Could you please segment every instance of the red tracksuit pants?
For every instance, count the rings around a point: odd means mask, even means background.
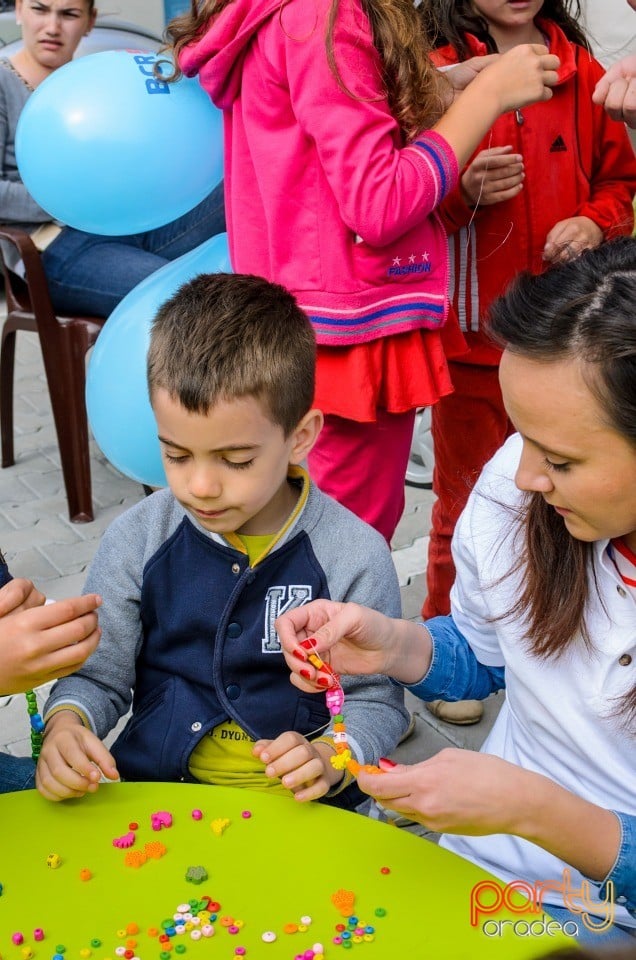
[[[404,485],[414,427],[415,409],[397,415],[378,408],[375,422],[364,423],[326,414],[324,427],[308,457],[310,475],[319,488],[345,506],[381,533],[389,544],[403,512],[405,500]]]
[[[432,409],[432,432],[435,455],[433,489],[437,496],[433,509],[427,569],[427,597],[421,611],[425,618],[448,614],[450,590],[455,578],[455,569],[451,553],[451,540],[456,522],[483,467],[513,431],[504,408],[499,384],[497,367],[465,364],[450,361],[448,365],[455,392],[440,400]]]

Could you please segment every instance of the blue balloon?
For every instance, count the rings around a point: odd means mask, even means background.
[[[74,60],[52,73],[32,94],[21,113],[16,132],[16,154],[19,171],[28,192],[55,219],[89,233],[117,236],[143,232],[168,223],[195,207],[219,183],[223,175],[222,113],[215,108],[197,80],[184,78],[169,84],[153,75],[156,63],[166,72],[166,60],[160,54],[118,50],[102,52]]]
[[[99,336],[91,355],[87,373],[86,400],[89,423],[98,446],[110,462],[124,474],[139,482],[152,486],[165,486],[166,482],[157,435],[157,429],[148,394],[146,380],[146,362],[151,323],[158,309],[184,283],[202,273],[231,272],[226,236],[223,232],[144,279],[126,296],[112,313]]]

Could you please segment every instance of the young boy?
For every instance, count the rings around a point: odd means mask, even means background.
[[[274,624],[279,613],[318,597],[361,602],[393,616],[400,614],[399,590],[390,554],[381,536],[314,486],[301,466],[321,429],[322,414],[313,408],[315,343],[310,322],[287,291],[255,276],[204,275],[183,286],[160,310],[153,325],[148,360],[148,384],[169,485],[119,517],[106,532],[89,573],[86,589],[103,596],[101,646],[78,673],[56,684],[45,709],[46,733],[36,781],[43,796],[57,800],[96,791],[101,771],[108,779],[190,781],[274,789],[305,801],[330,795],[338,805],[354,808],[364,796],[328,760],[335,752],[324,699],[292,687]],[[347,679],[345,710],[349,743],[359,761],[371,764],[394,749],[408,722],[401,691],[382,677]],[[132,705],[132,716],[110,752],[100,742]]]

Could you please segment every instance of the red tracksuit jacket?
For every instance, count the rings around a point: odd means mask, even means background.
[[[458,186],[443,201],[440,212],[449,235],[451,274],[451,303],[471,349],[459,362],[497,365],[501,352],[490,343],[481,326],[488,307],[519,271],[529,270],[537,274],[547,267],[541,256],[548,232],[558,221],[574,216],[587,216],[603,230],[605,237],[632,233],[634,222],[632,201],[636,188],[636,158],[623,124],[609,118],[603,108],[592,103],[592,91],[605,69],[581,47],[568,41],[561,29],[551,21],[539,20],[537,25],[546,35],[551,53],[557,54],[561,62],[553,99],[501,116],[476,151],[507,144],[523,156],[526,176],[523,189],[514,199],[473,209],[464,202]],[[437,65],[456,63],[459,57],[451,46],[437,49],[432,56]],[[472,35],[466,35],[473,56],[488,53],[483,44]]]

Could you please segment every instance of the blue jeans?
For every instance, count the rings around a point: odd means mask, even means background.
[[[60,314],[82,314],[108,317],[119,303],[137,284],[169,262],[192,250],[211,237],[225,231],[223,180],[196,208],[171,223],[147,232],[127,236],[113,237],[90,234],[67,226],[42,254],[42,261],[55,311]]]
[[[35,762],[29,757],[17,757],[0,752],[0,794],[34,788],[35,784]]]
[[[631,946],[636,952],[636,928],[628,928],[619,926],[615,924],[606,931],[596,932],[589,930],[582,922],[580,916],[563,907],[547,904],[543,908],[544,912],[562,924],[574,922],[578,929],[578,933],[574,941],[581,946],[610,948]],[[573,927],[567,926],[566,932]]]

